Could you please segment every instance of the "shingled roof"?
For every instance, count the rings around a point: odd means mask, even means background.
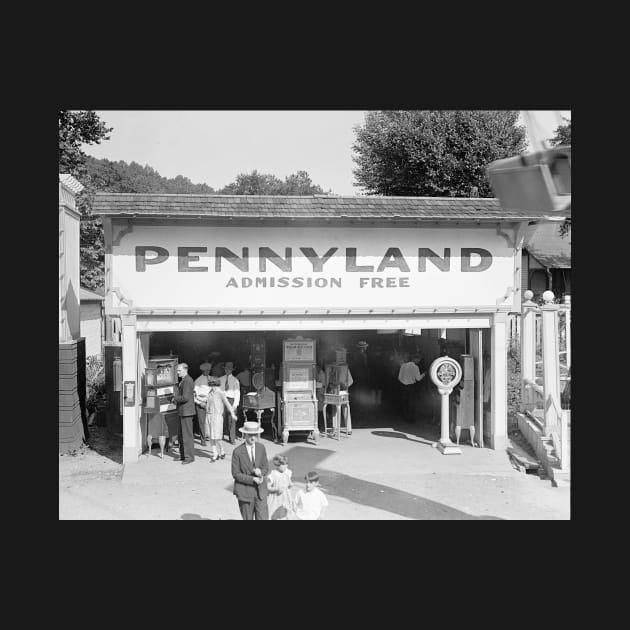
[[[359,220],[373,221],[398,219],[403,220],[513,221],[549,219],[548,214],[533,211],[503,210],[496,198],[476,198],[375,196],[349,197],[326,195],[296,196],[227,195],[111,193],[98,192],[95,197],[92,210],[96,214],[104,216],[141,217],[252,219]]]

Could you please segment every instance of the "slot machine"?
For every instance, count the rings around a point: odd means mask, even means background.
[[[157,399],[153,413],[158,413],[162,415],[168,427],[170,437],[177,437],[178,417],[176,404],[172,400],[172,396],[175,392],[175,388],[178,382],[177,367],[179,361],[178,356],[170,354],[168,355],[156,355],[149,358],[147,365],[155,374],[155,386],[154,391]]]
[[[176,410],[176,405],[171,401],[171,397],[175,392],[175,387],[178,381],[177,373],[178,357],[171,355],[150,356],[146,367],[155,370],[155,387],[159,405],[159,411],[163,413]]]
[[[287,444],[290,431],[305,431],[312,435],[314,441],[318,443],[319,431],[317,421],[316,377],[315,340],[299,337],[283,340],[283,359],[281,367],[281,414],[282,436],[283,444]]]

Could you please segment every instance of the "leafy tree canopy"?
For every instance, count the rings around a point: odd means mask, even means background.
[[[314,185],[306,171],[298,171],[294,174],[287,176],[283,181],[273,175],[260,173],[255,169],[250,173],[242,173],[236,176],[236,181],[229,184],[218,191],[219,194],[256,195],[305,195],[324,194],[323,189],[318,185]]]
[[[82,144],[100,144],[101,140],[109,140],[108,134],[113,128],[109,127],[92,111],[79,111],[59,110],[58,118],[59,126],[59,173],[68,173],[80,179],[85,172],[84,167],[86,155],[81,149]]]
[[[484,169],[492,161],[513,156],[524,151],[526,146],[525,129],[517,124],[518,111],[373,111],[367,113],[364,124],[355,127],[356,138],[353,147],[356,154],[353,159],[358,167],[353,171],[357,183],[370,194],[413,196],[471,196],[492,197],[493,193]]]
[[[550,142],[552,146],[564,145],[569,147],[571,144],[571,120],[564,118],[565,124],[560,126],[556,129],[554,137],[552,138]],[[559,234],[564,237],[569,234],[571,227],[571,218],[567,218],[559,227]]]
[[[104,286],[104,243],[102,222],[100,217],[92,215],[92,208],[95,192],[172,193],[211,194],[214,189],[206,184],[193,184],[188,178],[178,175],[174,178],[163,177],[154,169],[148,165],[142,166],[135,162],[113,161],[84,156],[81,172],[77,177],[86,188],[77,196],[77,203],[82,215],[81,222],[80,276],[82,285],[89,289],[93,290]]]
[[[552,146],[565,145],[571,146],[571,120],[564,118],[565,124],[558,127],[555,132],[555,136],[551,140],[550,142]]]

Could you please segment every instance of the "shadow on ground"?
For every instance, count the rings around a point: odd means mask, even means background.
[[[387,486],[328,470],[324,470],[319,467],[323,460],[336,452],[327,449],[317,448],[317,449],[297,445],[288,447],[280,453],[289,458],[289,465],[293,472],[293,480],[299,484],[303,482],[305,474],[310,471],[319,472],[321,485],[326,494],[342,498],[357,504],[367,506],[411,519],[426,520],[503,520],[498,517],[488,516],[475,516],[435,501]],[[327,520],[334,520],[334,513],[329,509]],[[232,492],[233,484],[225,488]],[[412,439],[403,435],[401,439]],[[395,434],[397,438],[402,434]]]
[[[102,427],[94,425],[89,427],[89,438],[87,442],[88,447],[100,455],[113,461],[118,464],[123,464],[123,459],[122,453],[123,445],[121,436],[117,436],[109,432],[106,427]]]

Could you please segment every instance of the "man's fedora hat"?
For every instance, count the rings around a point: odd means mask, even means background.
[[[212,364],[207,362],[203,362],[199,367],[200,371],[209,370],[212,368]]]
[[[362,348],[366,348],[370,345],[367,342],[362,340],[357,343],[357,347]]]
[[[246,421],[243,426],[238,430],[243,433],[254,434],[258,434],[263,433],[264,430],[260,427],[259,423],[254,421]]]

